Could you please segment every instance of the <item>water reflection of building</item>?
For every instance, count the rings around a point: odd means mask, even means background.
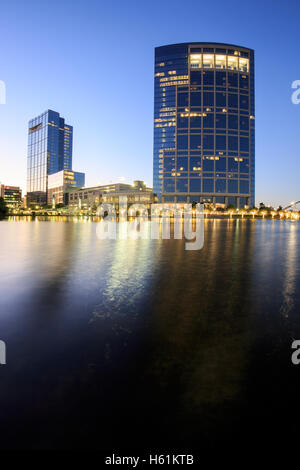
[[[163,202],[203,202],[219,204],[232,204],[237,207],[254,204],[255,193],[254,102],[254,50],[243,47],[225,44],[207,43],[182,43],[155,48],[154,144],[153,177],[153,190]]]
[[[201,413],[201,406],[216,405],[234,400],[241,392],[251,341],[248,331],[251,323],[250,286],[254,245],[254,233],[251,227],[251,221],[213,220],[205,220],[205,244],[203,250],[187,253],[184,249],[182,240],[160,245],[159,264],[151,290],[155,303],[155,309],[151,318],[151,330],[157,347],[153,348],[152,368],[148,373],[158,380],[161,388],[167,388],[169,383],[181,383],[181,391],[180,402],[186,413]],[[169,263],[162,263],[167,258]]]

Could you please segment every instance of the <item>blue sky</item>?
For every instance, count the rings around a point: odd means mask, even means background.
[[[143,178],[148,184],[152,184],[153,106],[153,73],[154,47],[165,44],[192,41],[207,41],[233,43],[253,48],[256,53],[256,201],[273,204],[286,203],[300,197],[299,183],[300,165],[300,105],[293,105],[291,99],[293,80],[300,80],[299,37],[300,3],[295,0],[281,1],[277,0],[177,1],[122,1],[106,2],[90,0],[14,1],[2,3],[0,19],[1,56],[0,79],[6,83],[6,105],[0,104],[0,181],[5,184],[16,185],[26,188],[27,121],[48,108],[58,111],[74,129],[73,169],[86,172],[86,184],[91,185],[118,181],[122,176],[128,182]]]

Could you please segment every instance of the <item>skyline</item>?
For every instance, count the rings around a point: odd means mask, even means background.
[[[289,8],[284,8],[277,2],[265,1],[263,5],[255,1],[245,5],[232,0],[230,6],[220,6],[219,2],[210,3],[210,8],[204,5],[199,6],[194,2],[187,2],[184,13],[180,9],[180,2],[174,2],[173,10],[164,5],[157,9],[158,2],[153,2],[151,12],[141,5],[139,11],[135,10],[136,1],[124,5],[118,1],[118,14],[108,5],[99,5],[95,2],[79,2],[74,6],[70,1],[60,5],[62,17],[55,17],[59,34],[55,34],[51,28],[56,3],[41,5],[32,0],[25,5],[15,1],[4,7],[0,22],[2,35],[8,38],[7,45],[3,50],[1,78],[6,84],[6,105],[0,105],[1,168],[0,183],[26,188],[27,125],[32,116],[40,114],[47,109],[56,109],[74,129],[73,165],[86,173],[86,186],[116,182],[123,176],[128,183],[140,178],[152,187],[153,134],[154,47],[168,44],[193,41],[207,41],[231,43],[255,49],[256,58],[256,204],[262,201],[272,205],[286,204],[297,198],[300,143],[299,129],[300,107],[292,104],[292,82],[300,78],[295,58],[297,54],[297,13],[300,9],[295,1],[289,2]],[[202,23],[197,15],[187,15],[188,5],[203,18],[215,15],[212,24]],[[188,18],[186,30],[178,32],[176,22],[182,14]],[[163,32],[163,24],[167,14],[170,18]],[[244,12],[246,23],[239,21]],[[281,178],[288,168],[288,178]],[[36,27],[36,35],[32,35],[32,26]],[[8,27],[13,21],[15,31]],[[68,16],[68,11],[72,6],[72,15]],[[277,40],[279,29],[281,43]],[[62,36],[70,39],[64,43]],[[291,17],[291,8],[295,14]],[[102,27],[97,29],[100,21]]]

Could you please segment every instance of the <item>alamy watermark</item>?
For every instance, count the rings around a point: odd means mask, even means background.
[[[0,365],[5,365],[6,363],[6,345],[4,341],[0,340]]]
[[[127,196],[119,196],[118,215],[115,204],[102,204],[97,207],[97,215],[103,218],[97,225],[97,236],[101,239],[150,239],[154,240],[163,239],[170,239],[172,234],[174,239],[182,239],[184,235],[186,241],[185,246],[185,250],[199,250],[203,248],[204,242],[204,204],[198,204],[194,207],[190,204],[151,204],[150,210],[143,204],[134,204],[128,207]]]
[[[2,104],[6,104],[6,85],[4,81],[0,80],[0,105]]]
[[[295,349],[291,357],[291,360],[294,365],[299,365],[300,361],[300,340],[294,340],[291,346],[292,349]]]
[[[293,81],[291,86],[293,90],[294,88],[295,90],[292,94],[291,99],[292,103],[298,105],[300,102],[300,80],[297,80]]]

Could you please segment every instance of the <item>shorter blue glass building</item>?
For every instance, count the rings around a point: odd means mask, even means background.
[[[46,204],[47,200],[48,176],[63,170],[72,170],[72,158],[73,130],[72,126],[66,124],[64,118],[60,117],[60,113],[50,110],[45,111],[45,112],[29,121],[28,130],[28,147],[27,170],[27,194],[29,203]]]
[[[226,205],[232,204],[236,207],[252,206],[255,202],[255,113],[254,90],[254,50],[230,44],[204,43],[182,43],[155,48],[154,132],[153,177],[153,190],[161,202],[202,202]]]

